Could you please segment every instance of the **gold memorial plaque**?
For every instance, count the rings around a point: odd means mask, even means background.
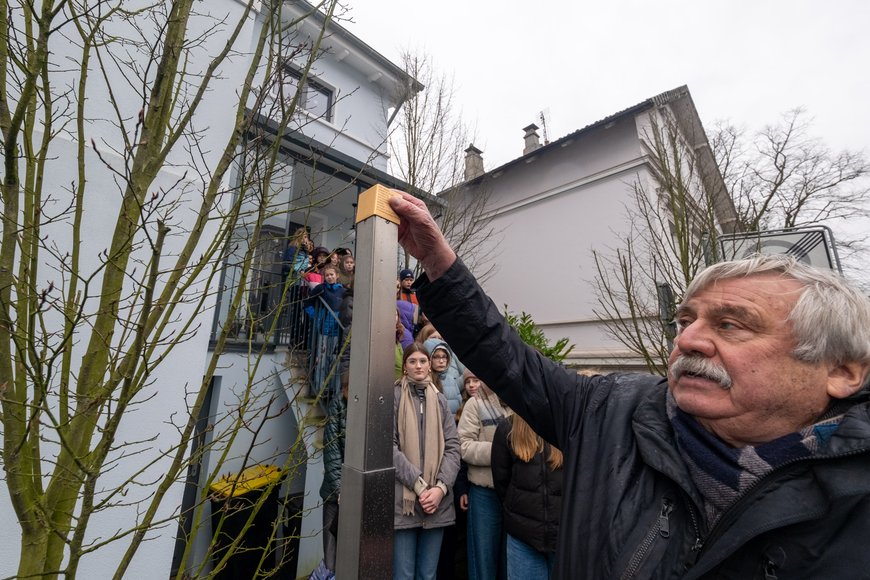
[[[391,189],[379,184],[376,184],[362,193],[358,199],[356,219],[356,224],[374,215],[381,217],[396,224],[400,222],[399,216],[393,211],[388,202],[389,198],[393,196],[400,195],[399,191]]]

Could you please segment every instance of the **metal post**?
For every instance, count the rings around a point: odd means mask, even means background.
[[[656,287],[660,321],[663,327],[667,343],[668,352],[672,351],[674,347],[674,340],[676,336],[676,324],[674,317],[677,306],[672,288],[670,284],[666,282],[658,283]]]
[[[392,577],[393,528],[395,471],[392,458],[392,448],[394,424],[394,357],[396,312],[395,299],[397,239],[397,226],[384,218],[373,215],[357,223],[357,251],[354,284],[354,309],[352,327],[350,373],[345,460],[342,472],[336,568],[336,577],[344,580]]]

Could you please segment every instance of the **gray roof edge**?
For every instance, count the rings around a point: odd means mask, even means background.
[[[401,67],[386,57],[334,20],[329,23],[329,34],[334,34],[357,49],[369,59],[384,69],[399,82],[405,82],[406,79],[410,81],[410,88],[416,91],[421,91],[425,87],[416,79],[412,77]],[[321,25],[325,19],[325,15],[305,0],[284,0],[300,6],[302,11],[310,11]]]
[[[473,185],[482,181],[493,174],[504,170],[526,159],[560,147],[565,143],[597,128],[631,115],[636,114],[654,107],[669,104],[681,98],[688,97],[696,117],[697,113],[687,85],[682,85],[673,89],[658,94],[641,102],[603,118],[570,133],[529,153],[516,158],[465,182],[463,185]]]

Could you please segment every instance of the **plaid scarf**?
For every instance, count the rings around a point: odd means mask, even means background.
[[[848,405],[832,405],[819,421],[798,431],[760,445],[734,448],[707,431],[696,419],[678,408],[670,392],[667,393],[667,413],[675,432],[678,451],[685,461],[694,482],[704,501],[706,524],[711,527],[719,518],[744,492],[777,467],[791,461],[813,456],[826,445],[832,434],[837,430]]]

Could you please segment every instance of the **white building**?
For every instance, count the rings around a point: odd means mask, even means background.
[[[281,139],[282,153],[273,183],[275,215],[267,219],[257,244],[248,296],[240,310],[240,318],[261,318],[266,329],[270,326],[282,289],[282,254],[290,235],[299,227],[308,227],[315,245],[332,249],[344,246],[354,251],[354,221],[357,196],[376,183],[407,190],[407,186],[386,173],[388,162],[386,139],[389,121],[408,93],[423,88],[403,71],[340,26],[334,25],[324,43],[324,55],[317,60],[300,126]],[[257,422],[270,415],[256,435],[244,431],[238,434],[218,471],[234,473],[253,464],[297,465],[281,492],[293,509],[304,513],[298,533],[298,574],[312,570],[322,557],[319,489],[323,475],[320,433],[324,410],[311,395],[306,371],[306,346],[287,329],[300,321],[285,318],[275,324],[278,332],[266,339],[266,351],[253,368],[250,349],[259,350],[262,341],[248,342],[250,328],[238,324],[239,339],[231,335],[212,383],[210,420],[236,409],[250,392],[257,398],[247,411],[247,420]],[[223,328],[240,264],[231,257],[222,277],[212,338]],[[274,139],[276,122],[263,116],[254,138]],[[213,472],[215,457],[225,450],[220,445],[206,457],[201,474]],[[252,241],[242,227],[234,255],[241,256]],[[281,312],[287,318],[288,310],[298,312],[299,304],[292,304]],[[314,19],[303,24],[315,30],[318,20]],[[198,546],[208,540],[200,534]]]
[[[590,366],[603,369],[643,368],[642,363],[609,334],[594,312],[597,306],[593,283],[596,272],[593,250],[607,254],[624,243],[629,231],[627,207],[635,205],[634,186],[639,183],[650,193],[658,187],[650,160],[650,137],[654,122],[663,127],[670,120],[678,128],[686,151],[698,169],[699,185],[714,197],[720,227],[728,232],[733,226],[733,208],[709,148],[705,134],[688,89],[684,86],[654,97],[549,143],[541,143],[537,125],[525,127],[523,155],[484,174],[480,150],[472,146],[467,150],[465,196],[487,195],[486,210],[483,215],[498,234],[483,243],[481,254],[494,257],[480,268],[495,266],[483,285],[497,305],[507,305],[512,312],[527,312],[552,340],[567,336],[575,346],[565,363],[574,366]]]
[[[122,453],[137,449],[170,450],[178,444],[178,432],[213,354],[214,340],[228,314],[228,299],[239,276],[232,259],[254,243],[256,265],[245,301],[253,318],[270,306],[261,291],[271,276],[281,276],[281,254],[289,232],[300,224],[309,228],[317,245],[353,247],[353,219],[356,196],[375,183],[404,187],[387,174],[386,134],[392,114],[410,92],[423,88],[403,71],[339,25],[331,24],[300,100],[301,113],[285,132],[266,110],[258,114],[256,127],[247,134],[247,142],[280,140],[279,169],[271,184],[273,212],[266,220],[259,239],[252,240],[243,219],[218,287],[210,292],[190,328],[194,330],[154,370],[134,412],[118,432],[118,442],[132,442]],[[302,494],[304,514],[298,562],[299,575],[311,570],[320,558],[318,491],[321,476],[318,439],[320,407],[311,405],[306,386],[291,375],[292,357],[278,336],[240,340],[236,334],[221,355],[195,444],[207,446],[228,423],[242,416],[245,426],[231,443],[212,448],[188,474],[188,485],[175,484],[166,494],[157,521],[197,505],[209,473],[227,474],[255,464],[285,465],[294,458],[308,459],[282,487],[282,494]],[[103,252],[109,245],[120,200],[118,170],[123,174],[125,144],[107,97],[110,88],[130,135],[143,106],[143,88],[130,81],[132,64],[125,77],[124,65],[108,66],[105,80],[92,69],[86,104],[85,138],[100,153],[86,151],[88,197],[81,227],[82,272],[100,272]],[[233,127],[238,92],[250,62],[250,51],[263,25],[263,15],[256,11],[246,21],[228,59],[222,64],[194,119],[199,139],[192,155],[183,142],[173,151],[152,186],[155,192],[187,189],[172,214],[174,233],[185,232],[204,182],[196,176],[207,176],[214,168]],[[100,486],[109,489],[130,479],[122,504],[96,514],[90,523],[86,544],[100,542],[136,524],[143,514],[136,500],[148,500],[168,463],[168,456],[153,462],[151,456],[114,457],[113,468],[100,479]],[[189,38],[197,40],[191,51],[202,59],[183,63],[188,72],[203,71],[224,42],[247,4],[236,0],[211,0],[207,12],[191,17]],[[183,529],[172,519],[148,533],[125,575],[131,578],[169,577],[184,550]],[[77,179],[77,142],[71,129],[58,135],[51,147],[45,190],[67,194]],[[49,45],[55,63],[63,63],[52,80],[59,87],[76,87],[81,53],[73,41],[76,35],[69,20]],[[128,544],[129,535],[84,556],[76,572],[83,578],[111,578]],[[0,485],[0,516],[7,522],[4,542],[0,542],[0,577],[15,575],[19,558],[14,511],[5,485]],[[305,68],[304,51],[278,63],[286,94],[292,94]],[[197,567],[210,532],[208,502],[198,517],[203,524],[184,569]],[[324,17],[316,11],[290,32],[293,39],[310,44],[317,36]],[[71,247],[71,228],[67,220],[49,224],[40,233],[59,248]],[[61,286],[63,252],[59,251],[41,266],[40,276]],[[284,23],[313,10],[305,1],[285,2]],[[246,168],[244,159],[230,172],[225,189],[236,189]],[[133,64],[143,54],[116,45],[114,55]],[[176,255],[184,238],[167,237],[166,255]],[[121,35],[133,32],[121,18],[107,22]],[[156,31],[144,26],[135,30],[156,46]],[[192,303],[180,308],[178,320],[196,311]],[[190,291],[197,296],[206,290],[202,279]],[[251,356],[266,340],[264,357]],[[147,263],[147,244],[137,256]],[[240,400],[251,398],[240,414]],[[204,243],[217,232],[209,229]]]

